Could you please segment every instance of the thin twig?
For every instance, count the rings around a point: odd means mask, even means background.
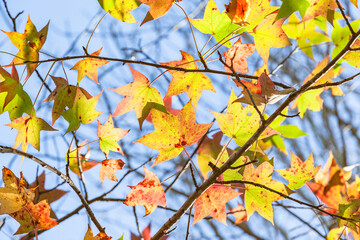
[[[360,72],[350,77],[338,82],[328,82],[321,84],[309,87],[306,91],[318,89],[328,87],[338,86],[343,84],[352,80],[360,75]]]
[[[355,32],[352,27],[345,14],[342,7],[341,6],[338,0],[336,0],[337,5],[340,10],[341,13],[344,19],[345,20],[348,27],[352,35],[356,34],[355,33]]]
[[[16,20],[24,11],[19,12],[15,17],[11,17],[13,16],[11,15],[9,10],[8,9],[7,2],[4,0],[3,1],[5,8],[6,11],[13,24],[13,28],[14,32],[17,32]]]

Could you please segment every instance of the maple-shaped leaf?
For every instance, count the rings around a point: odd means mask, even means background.
[[[36,198],[38,203],[39,202],[46,199],[49,204],[59,199],[69,191],[66,191],[62,190],[55,188],[57,189],[45,189],[45,171],[43,171],[36,179],[34,182],[29,185],[29,188],[31,188],[35,189],[35,200]]]
[[[288,88],[281,91],[275,90],[275,86],[273,82],[266,73],[262,73],[258,79],[256,84],[249,82],[241,80],[241,81],[248,89],[256,105],[267,104],[273,104],[277,102],[287,95],[295,90],[294,88]],[[249,95],[245,88],[239,83],[235,83],[243,89],[242,91],[243,97],[239,99],[235,100],[235,102],[240,102],[248,104],[253,104]]]
[[[360,233],[360,228],[359,224],[360,220],[360,199],[344,199],[339,205],[339,216],[340,216],[351,219],[354,221],[349,221],[339,218],[337,220],[339,227],[344,226],[345,226],[353,230],[358,233]]]
[[[143,205],[145,208],[145,214],[147,215],[153,212],[158,205],[162,205],[160,206],[166,207],[166,202],[165,193],[161,185],[160,181],[156,175],[150,171],[144,166],[144,170],[145,176],[144,180],[140,182],[135,186],[129,186],[132,190],[128,193],[124,202],[128,206],[134,206]]]
[[[226,225],[226,208],[225,204],[229,201],[239,196],[238,192],[229,187],[221,185],[211,185],[195,202],[194,207],[195,207],[193,224],[199,221],[205,217],[209,215],[218,221]]]
[[[350,51],[342,58],[351,65],[357,68],[360,68],[360,62],[359,57],[360,59],[360,55],[359,51]],[[354,43],[351,46],[351,48],[356,49],[356,48],[360,48],[360,40],[358,39],[356,39]]]
[[[275,12],[268,15],[253,29],[254,35],[255,46],[257,51],[264,61],[266,65],[269,57],[269,52],[270,48],[274,47],[276,48],[280,48],[291,45],[291,44],[287,36],[281,27],[286,18],[279,19],[275,23],[275,19],[278,12]]]
[[[149,80],[142,74],[129,66],[134,79],[134,81],[126,85],[116,89],[110,89],[112,90],[124,96],[124,97],[119,103],[114,113],[113,112],[113,117],[122,115],[130,111],[134,110],[137,117],[139,121],[140,130],[143,122],[148,115],[151,109],[151,107],[155,107],[155,105],[163,106],[164,104],[161,96],[159,92],[156,88],[150,86]]]
[[[312,154],[308,157],[308,159],[304,162],[298,157],[293,153],[291,151],[291,168],[287,169],[276,169],[277,172],[289,182],[287,186],[292,190],[297,189],[301,187],[308,181],[309,181],[315,177],[321,166],[314,167],[314,162]]]
[[[166,111],[173,114],[173,115],[177,115],[180,111],[179,109],[173,109],[172,106],[172,96],[166,96],[163,98],[164,106]],[[151,114],[150,112],[146,119],[146,121],[150,122],[151,124],[152,122]]]
[[[151,240],[152,236],[150,234],[150,230],[151,224],[150,224],[145,228],[144,228],[141,235],[142,237],[136,235],[132,233],[131,234],[131,240]],[[164,236],[159,239],[161,240],[165,240],[169,237],[168,236]]]
[[[241,38],[239,38],[230,49],[227,50],[224,54],[225,59],[225,63],[229,66],[233,66],[234,71],[243,73],[247,73],[249,72],[247,62],[247,58],[253,53],[255,49],[255,45],[250,43],[243,44],[241,41]],[[228,72],[233,72],[229,68],[225,66],[225,70]]]
[[[68,152],[65,159],[69,164],[70,170],[71,170],[80,177],[79,162],[82,172],[88,171],[88,170],[101,163],[99,162],[93,162],[88,160],[90,156],[90,152],[89,145],[87,151],[84,155],[80,153],[83,146],[85,145],[86,141],[84,141],[84,142],[80,144],[78,148],[76,148],[72,149],[72,145],[69,147]]]
[[[294,14],[289,17],[288,23],[282,26],[284,31],[289,38],[296,39],[298,43],[298,47],[309,57],[313,60],[313,46],[318,46],[318,44],[331,41],[330,40],[326,33],[326,28],[324,29],[320,26],[324,23],[326,27],[326,19],[315,19],[304,22],[300,22],[299,18]],[[284,1],[283,5],[284,4],[289,1]],[[319,31],[320,28],[323,31]],[[307,0],[300,0],[305,1]]]
[[[87,76],[94,81],[99,84],[98,81],[98,75],[97,68],[98,68],[105,65],[111,61],[95,58],[86,58],[84,59],[79,61],[69,70],[77,70],[78,72],[78,76],[77,83],[81,83],[79,82],[86,76]],[[89,55],[95,56],[99,56],[101,52],[102,48],[99,49],[91,54]]]
[[[309,4],[307,0],[282,0],[282,4],[280,8],[276,18],[275,21],[282,18],[290,16],[293,13],[297,11],[299,11],[299,12],[302,17],[304,16],[306,11],[310,4]]]
[[[50,217],[50,212],[51,210],[49,205],[46,200],[43,200],[35,205],[31,202],[25,206],[20,210],[16,212],[11,213],[10,216],[20,223],[20,226],[15,234],[21,234],[30,232],[34,230],[44,229],[48,229],[53,227],[57,225],[58,223]]]
[[[111,237],[109,237],[106,233],[102,232],[100,232],[95,236],[93,236],[93,232],[89,225],[88,224],[88,229],[84,237],[84,240],[109,240],[113,238]]]
[[[17,71],[15,67],[16,66],[12,66],[12,70],[11,75],[0,66],[0,75],[4,80],[0,82],[0,95],[4,94],[3,96],[3,100],[0,104],[0,111],[8,111],[10,118],[12,121],[22,116],[24,112],[30,115],[31,111],[34,115],[36,111],[32,111],[33,107],[32,106],[32,102],[28,94],[23,90],[23,86],[21,85]]]
[[[114,128],[113,120],[112,119],[111,115],[109,115],[108,119],[103,126],[98,119],[98,126],[97,135],[99,138],[100,145],[100,149],[102,150],[106,157],[107,157],[110,150],[113,151],[120,152],[123,156],[123,153],[120,147],[117,142],[118,141],[124,137],[130,130],[126,130],[118,128]]]
[[[170,9],[174,1],[175,0],[139,0],[140,2],[149,6],[150,6],[150,8],[140,26],[147,22],[161,17],[167,13]]]
[[[31,202],[34,198],[32,191],[25,188],[24,184],[25,180],[23,178],[19,179],[15,175],[10,169],[3,167],[2,172],[2,176],[5,187],[0,187],[0,214],[9,214],[20,210],[24,206]]]
[[[345,226],[341,226],[343,227],[339,227],[331,229],[326,237],[327,240],[331,240],[348,239],[358,239],[360,238],[359,234],[354,231],[351,228],[348,232],[349,229]]]
[[[202,91],[205,90],[216,92],[213,86],[211,81],[204,73],[198,72],[184,72],[172,70],[169,70],[169,72],[173,77],[170,83],[167,91],[166,96],[171,96],[180,94],[186,92],[188,95],[196,110],[197,104],[200,98]],[[178,67],[186,69],[198,69],[194,59],[191,55],[183,51],[180,51],[182,56],[182,60],[178,61],[174,61],[166,63],[160,63],[161,65],[165,65],[174,67]]]
[[[135,142],[141,143],[153,149],[160,151],[160,152],[155,161],[154,165],[155,165],[173,158],[179,155],[186,146],[190,146],[198,141],[208,130],[212,124],[197,124],[195,120],[195,112],[190,100],[176,116],[170,113],[165,113],[155,109],[151,110],[153,124],[154,124],[155,131],[144,136]]]
[[[230,213],[231,213],[235,216],[235,220],[234,224],[236,225],[241,223],[247,221],[247,216],[245,207],[241,204],[238,204],[238,206],[232,209],[229,209]]]
[[[352,34],[347,25],[346,26],[342,26],[339,22],[340,22],[340,18],[338,21],[334,21],[333,26],[334,24],[333,30],[331,34],[331,39],[334,45],[334,47],[332,53],[332,59],[341,52],[348,43],[350,38],[351,38]],[[360,19],[358,19],[351,22],[350,21],[350,26],[354,29],[358,29],[360,24]],[[357,42],[356,40],[355,43],[351,46],[353,46],[358,43]],[[348,53],[352,53],[351,51]],[[351,61],[350,64],[352,64]]]
[[[47,37],[48,27],[49,23],[43,28],[38,32],[35,26],[30,19],[29,15],[25,28],[24,33],[12,32],[6,32],[2,30],[10,39],[13,44],[19,49],[19,51],[11,63],[16,64],[21,64],[28,61],[39,61],[39,52],[45,42]],[[27,69],[27,77],[28,79],[37,66],[37,63],[26,63]]]
[[[239,26],[231,22],[231,20],[225,12],[220,13],[214,0],[209,0],[209,1],[205,9],[204,15],[203,19],[189,19],[192,25],[196,28],[201,32],[205,34],[209,34],[213,35],[216,41],[227,47],[231,47],[231,42],[227,40],[229,40],[229,34],[239,28]]]
[[[302,20],[302,22],[310,20],[320,16],[324,17],[324,19],[328,19],[328,14],[334,11],[337,7],[336,0],[308,0],[308,1],[310,5],[307,9],[304,17]],[[333,12],[332,15],[334,14]]]
[[[118,181],[115,175],[116,170],[121,170],[123,167],[125,163],[121,160],[119,159],[106,159],[101,162],[100,175],[100,179],[102,184],[106,177],[107,178],[113,181]]]
[[[115,18],[119,20],[124,22],[135,23],[137,22],[134,18],[130,12],[131,11],[135,9],[141,5],[141,2],[137,0],[125,0],[127,1],[119,0],[98,0],[98,1],[100,5],[104,10],[108,12]]]
[[[18,133],[15,140],[14,147],[15,148],[19,147],[20,144],[22,144],[21,151],[26,152],[28,145],[29,144],[30,144],[36,149],[40,152],[40,131],[44,130],[49,131],[55,131],[57,130],[53,128],[46,122],[43,119],[35,117],[25,116],[26,117],[21,117],[16,119],[10,123],[5,125],[18,130]]]
[[[222,132],[227,136],[234,138],[235,142],[240,146],[244,145],[249,138],[256,132],[260,125],[259,126],[260,117],[253,106],[249,105],[243,108],[240,102],[234,102],[237,98],[232,89],[231,94],[228,103],[226,114],[219,113],[210,111],[215,117],[218,124]],[[269,127],[268,126],[258,139],[262,139],[278,133],[276,131]]]
[[[77,130],[80,126],[80,123],[84,124],[88,124],[95,120],[103,112],[96,111],[95,108],[102,93],[99,94],[89,99],[83,92],[79,87],[76,90],[74,101],[72,107],[62,113],[62,115],[65,119],[65,120],[69,122],[69,126],[66,133]]]
[[[225,5],[227,14],[232,21],[232,22],[236,23],[240,25],[245,25],[249,16],[251,8],[250,9],[250,4],[249,0],[231,0],[229,4],[227,5]]]
[[[77,90],[78,89],[85,95],[87,99],[91,99],[92,97],[86,90],[80,87],[72,85],[69,85],[67,81],[63,78],[59,77],[55,77],[50,75],[54,82],[57,88],[53,90],[44,102],[47,101],[53,101],[54,99],[54,102],[52,110],[52,125],[54,125],[55,121],[62,115],[66,108],[72,108],[75,101],[75,98]]]
[[[297,98],[295,99],[291,109],[297,107],[300,114],[301,119],[307,110],[315,111],[319,111],[322,109],[323,101],[319,95],[327,88],[319,88],[321,89],[316,89],[308,91],[302,94]],[[326,83],[330,83],[334,82],[330,79],[337,77],[341,72],[343,68],[337,69],[332,68],[317,81],[313,86]],[[328,64],[329,60],[329,55],[316,65],[316,66],[310,75],[307,76],[303,84],[304,84],[312,78],[319,72]],[[343,94],[342,90],[337,86],[333,86],[335,87],[331,87],[332,94],[338,96]]]
[[[274,224],[273,219],[273,213],[272,202],[282,199],[283,197],[275,193],[263,188],[249,184],[245,184],[246,188],[245,195],[245,203],[248,219],[256,211],[263,217],[269,221]],[[285,195],[289,195],[289,191],[284,184],[275,180],[271,179],[274,168],[269,162],[264,162],[255,169],[252,164],[246,166],[243,175],[243,181],[249,181],[263,185],[268,187],[281,193]]]

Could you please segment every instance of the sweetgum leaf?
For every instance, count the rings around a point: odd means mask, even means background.
[[[106,177],[107,178],[110,180],[114,181],[118,181],[115,175],[116,170],[121,170],[123,167],[125,163],[122,160],[118,159],[106,159],[101,162],[100,175],[100,179],[102,184]]]
[[[108,12],[115,18],[119,20],[124,22],[135,23],[137,22],[131,14],[130,12],[140,6],[141,4],[142,3],[137,0],[125,0],[127,1],[121,0],[98,0],[98,1],[100,5],[104,10]]]
[[[18,211],[29,203],[33,201],[34,197],[31,191],[25,188],[23,179],[18,179],[15,175],[10,169],[3,167],[2,172],[2,176],[5,186],[0,188],[0,214],[10,214],[14,212]]]
[[[150,6],[150,8],[142,23],[141,22],[140,26],[147,22],[161,17],[167,13],[170,9],[174,1],[175,0],[139,0],[140,2],[149,6]]]
[[[293,13],[297,11],[299,11],[299,12],[302,17],[304,16],[307,9],[310,5],[307,0],[282,0],[282,4],[276,17],[275,21],[276,21],[282,18],[290,16]]]
[[[225,204],[229,201],[239,196],[238,192],[229,187],[221,185],[213,185],[207,189],[195,202],[194,206],[195,208],[193,225],[205,217],[209,215],[218,221],[226,225],[226,208]]]
[[[106,60],[94,58],[86,58],[84,59],[79,61],[69,70],[77,70],[78,72],[78,76],[77,83],[81,83],[79,82],[86,76],[87,76],[94,81],[99,84],[98,81],[98,75],[97,68],[98,68],[105,65],[110,62]],[[96,51],[89,55],[95,56],[99,56],[102,49],[101,47],[100,49]]]
[[[272,202],[282,199],[283,197],[275,193],[260,187],[249,184],[245,184],[246,188],[245,197],[245,204],[248,218],[256,211],[263,217],[272,223],[273,223],[273,213]],[[288,191],[283,183],[271,179],[273,171],[273,166],[268,162],[264,162],[255,169],[251,164],[246,166],[243,175],[243,180],[248,181],[260,184],[268,187],[281,193],[285,195],[289,195]]]
[[[144,75],[137,71],[133,69],[129,66],[134,79],[134,81],[126,85],[116,89],[110,89],[112,90],[124,96],[124,97],[119,103],[115,111],[112,116],[119,116],[124,114],[130,111],[134,110],[137,117],[139,121],[140,129],[142,128],[142,123],[148,115],[152,107],[156,104],[162,106],[164,105],[162,98],[159,92],[156,88],[150,86],[150,82]]]
[[[337,7],[336,0],[308,0],[308,1],[310,5],[307,9],[304,17],[301,22],[307,21],[315,18],[319,16],[321,16],[325,18],[326,20],[328,17],[328,15],[331,10],[334,11]]]
[[[109,240],[113,237],[109,237],[106,233],[102,232],[100,232],[95,236],[93,236],[93,232],[89,225],[88,224],[88,229],[84,237],[84,240]]]
[[[244,44],[241,42],[241,38],[239,38],[235,44],[229,49],[224,53],[225,61],[225,63],[229,66],[233,66],[234,71],[243,73],[247,73],[249,72],[247,63],[247,59],[255,50],[255,45],[250,43]],[[225,66],[225,70],[228,72],[233,72],[229,68]]]
[[[276,169],[277,172],[283,177],[289,181],[288,185],[287,186],[292,190],[297,189],[301,187],[308,181],[309,181],[315,177],[320,168],[320,166],[314,167],[314,161],[312,155],[312,153],[304,163],[301,159],[291,152],[291,168],[287,169]]]
[[[97,135],[99,138],[100,145],[100,149],[102,150],[106,157],[107,157],[110,150],[113,151],[120,152],[123,156],[123,153],[120,147],[117,142],[118,141],[122,139],[130,130],[126,130],[118,128],[114,128],[113,121],[111,115],[109,115],[108,119],[103,126],[98,119],[98,124]]]
[[[50,218],[50,212],[51,210],[49,205],[46,200],[43,200],[35,205],[31,202],[20,210],[16,212],[10,214],[10,216],[20,223],[20,226],[15,234],[21,234],[30,232],[34,230],[44,229],[48,229],[53,227],[59,224],[54,220]]]
[[[214,0],[209,0],[209,1],[205,9],[204,16],[202,19],[190,19],[191,24],[202,33],[209,34],[213,35],[216,41],[227,47],[231,47],[231,42],[227,40],[229,40],[229,33],[234,31],[239,28],[239,26],[231,22],[230,18],[224,12],[220,13]]]
[[[360,210],[359,212],[360,206],[360,199],[344,199],[339,205],[339,216],[340,216],[354,220],[355,221],[347,221],[340,218],[337,219],[337,220],[339,227],[344,226],[346,226],[351,229],[358,233],[360,232],[359,221],[360,223]]]
[[[195,112],[191,102],[188,102],[178,114],[177,116],[170,113],[166,113],[153,109],[151,111],[153,124],[154,124],[155,131],[144,136],[135,142],[141,143],[153,149],[161,151],[155,161],[154,165],[155,165],[173,158],[179,155],[186,146],[190,146],[197,142],[208,130],[212,124],[197,124],[195,120]]]
[[[212,84],[210,79],[203,73],[199,72],[184,72],[172,70],[169,70],[169,73],[174,77],[171,81],[167,91],[166,96],[171,96],[180,94],[186,92],[195,108],[195,110],[200,97],[203,90],[207,90],[215,92],[215,90]],[[161,65],[165,65],[175,67],[179,67],[187,69],[198,69],[193,57],[189,54],[185,52],[181,51],[182,60],[178,61],[174,61],[166,63],[160,63]]]
[[[238,204],[238,206],[234,208],[230,209],[229,208],[230,213],[231,213],[235,216],[235,220],[234,224],[236,225],[241,223],[247,221],[247,216],[245,207],[241,204]]]
[[[130,186],[131,190],[127,195],[124,204],[128,206],[134,206],[143,205],[145,208],[145,214],[147,215],[153,212],[158,205],[162,205],[160,206],[166,207],[165,193],[158,178],[155,174],[150,171],[144,166],[145,177],[144,180],[137,184],[137,186]]]
[[[38,32],[35,26],[32,22],[29,15],[28,18],[25,29],[23,34],[16,32],[6,32],[2,30],[10,39],[11,41],[19,50],[12,62],[14,64],[21,64],[27,61],[39,61],[39,52],[42,47],[46,41],[49,23],[43,28]],[[30,77],[30,76],[37,67],[37,63],[26,63],[27,75],[26,79]]]

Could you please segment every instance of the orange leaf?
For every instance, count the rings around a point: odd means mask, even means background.
[[[24,187],[24,182],[25,182],[23,178],[19,179],[15,175],[10,169],[4,167],[2,170],[2,175],[5,186],[0,188],[0,214],[9,214],[20,210],[24,206],[33,201],[34,197],[33,193],[29,190]]]
[[[107,235],[107,234],[103,232],[99,232],[96,236],[93,236],[93,232],[89,225],[88,224],[88,229],[84,237],[84,240],[109,240],[113,238],[108,236]]]
[[[20,223],[20,226],[15,234],[21,234],[40,229],[48,229],[53,227],[59,224],[54,220],[50,218],[50,207],[46,200],[44,200],[35,205],[31,202],[26,206],[21,209],[21,210],[10,214],[10,216]]]
[[[140,2],[149,6],[150,6],[150,8],[142,23],[141,22],[140,26],[149,21],[159,18],[167,13],[170,9],[174,0],[139,0]]]
[[[97,135],[99,138],[100,145],[100,149],[104,152],[105,156],[107,157],[110,150],[113,151],[120,152],[123,156],[123,153],[120,147],[117,142],[118,141],[122,139],[130,130],[126,130],[118,128],[114,128],[113,121],[111,115],[109,115],[108,119],[103,126],[98,119],[98,126]]]
[[[115,175],[116,170],[121,170],[123,167],[125,163],[122,160],[118,159],[106,159],[108,160],[103,160],[101,164],[102,164],[100,170],[100,179],[102,184],[106,177],[107,178],[113,181],[118,181]]]
[[[308,0],[308,1],[310,5],[307,9],[304,17],[301,22],[307,21],[315,18],[319,16],[323,16],[326,20],[328,15],[329,10],[330,10],[334,11],[337,7],[336,0]]]
[[[98,68],[105,65],[111,61],[95,58],[86,58],[84,59],[79,61],[69,70],[77,70],[78,72],[78,77],[77,81],[79,84],[81,80],[86,76],[87,76],[94,81],[99,84],[98,81],[98,75],[97,68]],[[89,55],[94,56],[99,56],[100,52],[101,52],[102,48],[101,48]]]
[[[225,5],[227,14],[232,21],[232,22],[236,23],[240,25],[245,25],[250,12],[250,5],[249,0],[233,0],[227,5]]]
[[[200,98],[201,94],[203,90],[207,90],[215,92],[215,90],[210,80],[204,73],[198,72],[184,72],[172,70],[169,70],[169,73],[174,77],[171,81],[167,91],[166,96],[171,96],[180,94],[186,92],[188,95],[196,110],[197,104]],[[180,50],[182,56],[182,60],[178,61],[174,61],[166,63],[160,63],[161,65],[165,65],[174,67],[178,67],[186,69],[198,69],[193,57],[189,54]]]
[[[150,224],[145,228],[144,228],[141,235],[142,235],[142,238],[132,233],[131,234],[131,240],[151,240],[152,236],[150,234],[150,228],[151,224]],[[159,239],[161,240],[165,240],[169,237],[168,236],[164,236]]]
[[[229,187],[221,185],[213,185],[205,191],[196,201],[194,205],[195,206],[194,219],[193,224],[199,221],[208,215],[212,216],[215,219],[221,222],[226,225],[226,208],[225,204],[236,197],[240,194],[238,192]]]
[[[239,223],[247,221],[247,216],[245,208],[242,204],[238,204],[238,206],[232,209],[229,209],[231,213],[235,216],[235,224],[234,222],[235,226],[237,224],[241,224]]]
[[[179,115],[177,114],[181,111],[177,109],[173,109],[172,106],[172,96],[165,96],[163,99],[164,104],[166,111],[173,114],[174,115]],[[146,119],[148,122],[152,123],[151,112]]]
[[[143,205],[145,208],[145,214],[147,215],[153,212],[158,205],[162,205],[160,206],[166,207],[166,202],[165,193],[158,178],[155,174],[150,171],[144,166],[144,170],[145,176],[144,180],[139,183],[135,186],[129,186],[132,190],[128,194],[124,203],[128,206],[134,206]]]
[[[179,113],[177,116],[170,113],[167,114],[155,109],[151,110],[152,119],[155,129],[155,131],[144,136],[135,142],[141,143],[153,149],[161,151],[155,161],[154,165],[155,165],[173,158],[179,155],[186,146],[190,146],[195,143],[205,134],[212,124],[197,124],[195,120],[195,112],[191,102],[188,102]]]
[[[250,43],[244,44],[241,42],[241,38],[239,38],[235,44],[229,49],[224,53],[225,61],[225,63],[229,66],[233,66],[234,71],[243,73],[247,73],[249,72],[247,63],[246,59],[253,53],[255,49],[255,45]],[[225,66],[225,70],[228,72],[232,72],[229,68]]]
[[[120,94],[125,96],[119,103],[115,111],[112,116],[114,117],[122,115],[130,111],[134,110],[137,117],[139,121],[140,128],[141,130],[142,123],[147,116],[151,109],[152,105],[159,105],[164,106],[163,101],[161,96],[159,92],[156,88],[150,86],[149,80],[145,76],[139,72],[133,69],[129,66],[134,79],[134,81],[126,85],[116,89],[110,89]]]
[[[38,32],[35,26],[30,19],[29,15],[25,28],[25,29],[23,34],[16,32],[7,32],[3,31],[10,39],[15,46],[19,49],[19,51],[11,63],[12,64],[21,64],[27,61],[39,61],[39,52],[42,47],[46,41],[49,23],[43,28]],[[37,63],[26,63],[27,69],[27,75],[26,79],[30,77],[30,76],[37,67]]]

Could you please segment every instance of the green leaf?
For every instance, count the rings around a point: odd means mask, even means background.
[[[283,3],[282,4],[276,17],[275,21],[279,20],[278,19],[290,16],[291,14],[299,10],[301,17],[304,17],[306,10],[310,5],[306,0],[282,0]]]

